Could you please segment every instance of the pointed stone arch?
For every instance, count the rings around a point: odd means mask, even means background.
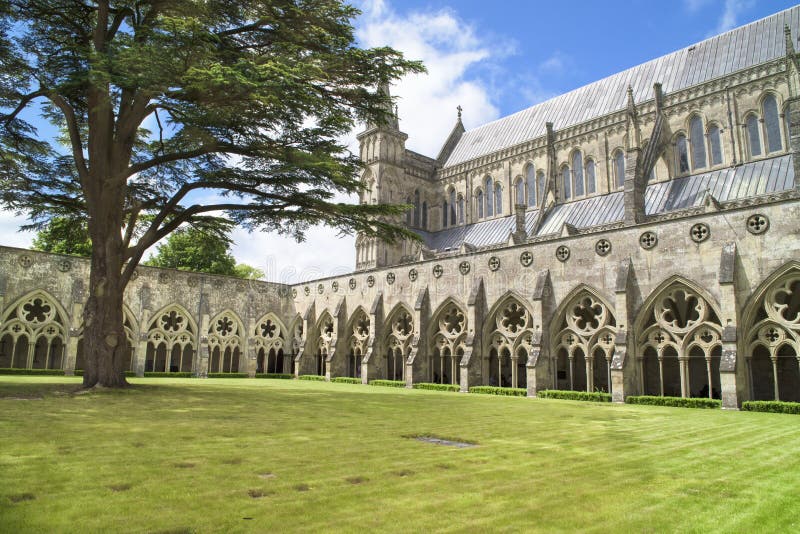
[[[209,322],[209,326],[206,334],[209,351],[208,368],[208,373],[236,373],[245,368],[243,360],[246,336],[246,331],[240,318],[234,311],[227,309],[215,315]]]
[[[558,306],[549,326],[550,352],[555,364],[554,388],[562,389],[611,392],[611,364],[614,354],[617,325],[615,310],[610,301],[594,288],[586,284],[580,284],[571,290]]]
[[[145,372],[192,372],[195,366],[198,330],[197,323],[189,312],[179,304],[174,303],[165,306],[152,315],[147,325],[146,337],[147,341],[145,359]]]
[[[362,306],[357,306],[348,319],[345,329],[345,338],[347,350],[347,355],[346,376],[360,379],[362,371],[361,363],[364,356],[367,352],[369,343],[374,327],[371,323],[370,315],[366,309]]]
[[[722,330],[720,309],[715,299],[697,283],[675,274],[663,281],[646,299],[634,323],[635,352],[640,379],[639,390],[648,395],[719,398],[721,393],[719,368],[722,349]]]
[[[743,343],[748,378],[750,398],[754,400],[777,400],[793,402],[800,402],[800,262],[792,261],[777,269],[760,284],[746,303],[742,321],[744,336]]]
[[[415,328],[414,319],[414,313],[410,307],[404,303],[398,303],[389,314],[385,322],[382,350],[386,355],[386,378],[390,380],[401,380],[405,381],[406,367],[405,363],[410,353],[413,337],[418,328]]]
[[[323,310],[320,314],[315,324],[315,329],[316,337],[314,345],[315,363],[315,374],[324,376],[326,369],[326,361],[328,357],[334,349],[333,344],[336,338],[335,323],[332,315],[328,310]]]
[[[268,312],[255,321],[254,326],[250,333],[250,342],[254,349],[256,360],[256,374],[269,373],[286,373],[285,353],[290,349],[290,333],[275,313]]]
[[[427,371],[427,380],[431,382],[442,383],[458,384],[460,376],[460,365],[466,349],[465,343],[468,333],[468,322],[467,307],[462,304],[452,297],[448,297],[434,312],[429,327],[429,343]]]
[[[527,387],[526,365],[532,349],[534,330],[533,305],[517,291],[509,290],[495,302],[484,321],[482,338],[484,342],[482,368],[483,380],[490,385],[506,387]]]
[[[11,368],[63,369],[69,322],[69,317],[58,299],[45,290],[34,290],[17,299],[3,311],[0,322],[0,367]]]

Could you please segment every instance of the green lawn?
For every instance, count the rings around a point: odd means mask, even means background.
[[[288,380],[180,379],[134,379],[131,390],[73,395],[80,382],[76,378],[0,376],[0,529],[4,532],[130,531],[134,532],[327,531],[509,531],[660,532],[666,531],[789,532],[800,528],[800,416],[620,405],[462,394]],[[461,449],[421,442],[408,435],[429,435],[478,443],[477,447]]]

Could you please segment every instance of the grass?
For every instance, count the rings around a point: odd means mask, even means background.
[[[586,403],[572,401],[472,395],[292,380],[209,379],[205,380],[133,379],[130,390],[75,395],[78,378],[0,376],[0,522],[5,532],[129,532],[402,531],[763,532],[800,530],[800,502],[796,497],[800,457],[800,428],[795,417],[778,414]],[[412,436],[427,436],[478,444],[462,449],[419,441]]]

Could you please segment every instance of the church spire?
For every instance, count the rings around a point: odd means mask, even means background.
[[[386,115],[386,122],[384,127],[395,130],[399,130],[399,124],[397,110],[397,105],[393,106],[391,99],[390,86],[388,83],[383,83],[378,86],[377,92],[384,95],[387,100],[382,107]],[[378,125],[370,124],[369,128],[375,127]]]

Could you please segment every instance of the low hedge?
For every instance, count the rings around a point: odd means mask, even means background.
[[[527,394],[527,390],[523,388],[497,387],[495,386],[474,386],[469,388],[469,393],[498,395],[505,396],[516,396],[525,397]]]
[[[317,375],[299,375],[298,378],[299,380],[320,381],[324,381],[326,380],[325,376]]]
[[[371,380],[368,385],[389,387],[404,388],[407,384],[403,381],[393,380]]]
[[[248,373],[226,373],[208,373],[207,377],[210,378],[247,378],[249,377]]]
[[[347,377],[342,376],[338,377],[331,378],[331,382],[338,383],[357,384],[361,384],[362,382],[361,378]]]
[[[60,369],[38,369],[16,368],[0,368],[0,374],[5,375],[26,375],[49,376],[64,376],[64,371]]]
[[[155,377],[178,378],[192,378],[193,376],[191,372],[145,372],[143,377]]]
[[[439,391],[443,391],[460,392],[460,385],[456,384],[450,384],[428,383],[416,383],[412,385],[414,389],[432,390]]]
[[[83,376],[84,374],[84,370],[80,369],[74,371],[74,376]],[[134,371],[125,371],[125,377],[135,377],[136,375]]]
[[[545,390],[537,392],[537,396],[540,398],[545,398],[582,401],[597,402],[611,402],[611,396],[609,393],[599,392],[593,392],[566,390]]]
[[[742,403],[742,410],[747,411],[776,413],[793,414],[800,415],[800,403],[795,402],[773,401],[746,401]]]
[[[629,404],[650,405],[660,406],[710,409],[721,408],[721,401],[717,399],[700,398],[665,397],[657,396],[629,396],[624,401]]]
[[[259,373],[255,375],[255,378],[266,379],[293,379],[294,375],[290,373]]]

